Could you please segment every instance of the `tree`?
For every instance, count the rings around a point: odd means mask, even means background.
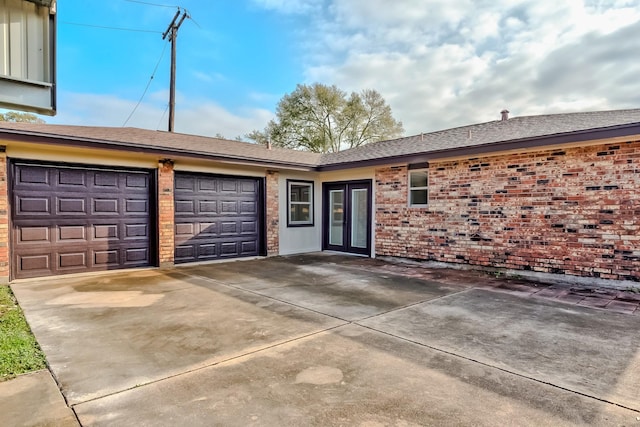
[[[13,111],[9,111],[5,113],[0,113],[0,121],[13,122],[20,122],[33,123],[44,124],[45,121],[33,114],[29,113],[17,112]]]
[[[334,85],[329,86],[316,83],[312,85],[298,85],[293,92],[284,96],[277,105],[276,118],[268,123],[263,131],[252,130],[246,137],[256,142],[266,144],[269,140],[275,146],[325,153],[356,147],[372,142],[399,137],[404,131],[401,123],[393,118],[390,107],[377,91],[368,89],[358,93],[352,92],[349,96]]]

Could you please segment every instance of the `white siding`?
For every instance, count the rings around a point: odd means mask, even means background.
[[[17,79],[51,83],[49,64],[48,40],[49,28],[49,9],[24,0],[0,0],[0,74]]]
[[[279,221],[280,241],[279,254],[282,255],[320,251],[322,248],[322,185],[321,181],[317,179],[317,174],[312,173],[306,174],[302,173],[296,174],[290,174],[285,172],[281,172],[279,180]],[[287,227],[287,221],[288,197],[287,190],[287,180],[314,181],[314,225],[301,227]]]

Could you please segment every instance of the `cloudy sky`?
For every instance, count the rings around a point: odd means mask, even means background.
[[[170,49],[161,37],[179,6],[187,9],[193,19],[183,22],[178,38],[176,132],[234,138],[264,127],[273,114],[278,100],[300,83],[334,84],[346,91],[377,89],[390,104],[395,117],[403,122],[407,135],[498,119],[502,109],[508,108],[513,116],[592,110],[640,108],[640,0],[310,0],[111,0],[58,0],[58,116],[44,119],[51,123],[110,126],[130,126],[166,130]],[[134,111],[148,83],[148,91]],[[145,31],[125,31],[95,26]]]

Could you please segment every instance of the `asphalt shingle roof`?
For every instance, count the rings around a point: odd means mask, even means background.
[[[433,153],[440,153],[468,147],[485,147],[489,152],[492,145],[512,141],[519,141],[627,125],[640,125],[640,109],[619,110],[516,117],[504,121],[499,120],[373,143],[360,147],[336,153],[323,154],[277,148],[269,149],[262,145],[207,137],[132,128],[94,127],[0,122],[0,132],[4,130],[10,133],[64,140],[69,139],[100,145],[116,147],[132,147],[144,150],[167,150],[173,153],[192,154],[230,160],[278,164],[284,166],[310,168],[347,165],[366,161]]]
[[[321,154],[302,151],[274,148],[270,150],[263,145],[215,138],[134,128],[96,127],[41,124],[0,122],[0,130],[7,129],[30,135],[62,139],[68,138],[96,143],[97,145],[138,147],[144,149],[169,150],[186,154],[194,154],[227,158],[231,160],[238,160],[280,163],[287,165],[313,167],[320,161]]]
[[[500,120],[466,126],[374,143],[341,152],[324,155],[321,161],[322,166],[385,158],[445,151],[461,148],[488,145],[497,143],[549,136],[636,123],[640,123],[640,109],[621,110],[515,117],[504,121]]]

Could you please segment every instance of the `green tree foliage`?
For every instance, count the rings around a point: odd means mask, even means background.
[[[29,113],[9,111],[5,113],[0,113],[0,121],[13,122],[18,122],[35,123],[42,124],[46,122],[33,114]]]
[[[278,103],[275,119],[270,121],[262,132],[255,130],[246,137],[258,143],[266,144],[270,139],[274,146],[325,153],[357,147],[369,143],[399,137],[404,131],[401,123],[393,118],[390,107],[377,91],[368,89],[358,93],[353,92],[349,96],[334,85],[329,86],[316,83],[312,85],[298,85],[293,92],[284,96]]]

